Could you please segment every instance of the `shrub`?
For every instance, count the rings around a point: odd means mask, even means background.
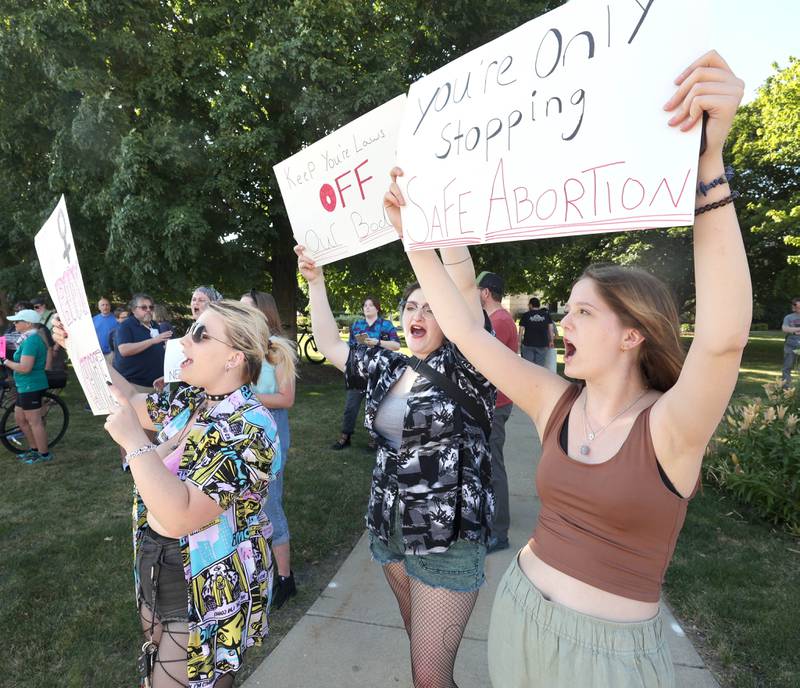
[[[783,390],[778,382],[764,385],[765,397],[734,402],[730,407],[709,447],[705,468],[706,477],[731,493],[738,499],[752,506],[763,517],[774,523],[784,524],[793,534],[800,534],[800,405],[800,385]]]
[[[761,322],[757,322],[751,324],[750,331],[768,331],[769,327],[767,323]]]

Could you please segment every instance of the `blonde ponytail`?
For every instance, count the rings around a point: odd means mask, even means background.
[[[280,381],[285,381],[294,380],[297,376],[297,354],[296,349],[289,340],[284,337],[278,336],[273,336],[269,339],[266,357],[267,362],[275,368],[276,379]]]

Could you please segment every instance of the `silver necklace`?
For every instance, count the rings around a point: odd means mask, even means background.
[[[592,441],[615,421],[639,402],[646,394],[650,388],[645,388],[643,392],[630,404],[624,408],[609,421],[596,431],[592,428],[588,417],[587,408],[588,391],[585,391],[583,404],[584,420],[584,431],[586,442],[580,446],[580,454],[587,457],[590,453],[590,445]]]

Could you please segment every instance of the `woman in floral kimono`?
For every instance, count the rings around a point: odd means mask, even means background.
[[[187,385],[171,393],[139,395],[113,370],[111,390],[120,405],[108,417],[104,428],[123,449],[135,484],[134,535],[136,593],[145,640],[139,663],[142,686],[203,688],[232,686],[246,648],[259,644],[267,633],[267,614],[272,581],[271,552],[262,530],[267,520],[261,514],[274,459],[280,454],[276,426],[268,410],[255,399],[249,385],[257,379],[264,359],[279,367],[294,367],[291,353],[269,339],[270,332],[265,317],[255,309],[233,301],[211,303],[181,340],[185,356],[180,376]],[[150,443],[144,430],[158,430],[158,445]]]

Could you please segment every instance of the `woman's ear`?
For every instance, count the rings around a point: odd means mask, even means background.
[[[245,364],[245,356],[243,352],[239,351],[234,351],[228,358],[226,362],[225,367],[226,372],[240,367]]]
[[[641,345],[646,340],[638,329],[634,328],[629,328],[625,330],[621,345],[621,351],[630,351]]]

